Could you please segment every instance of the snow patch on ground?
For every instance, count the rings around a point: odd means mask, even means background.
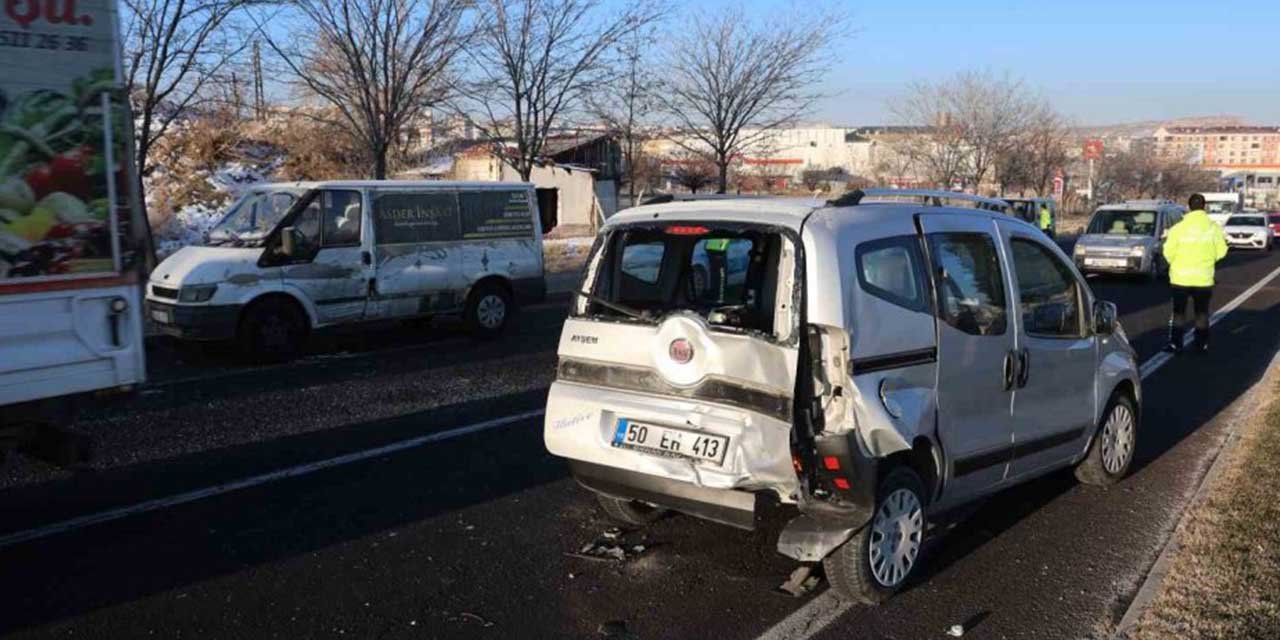
[[[232,161],[206,172],[205,180],[213,187],[213,196],[207,201],[188,205],[175,210],[166,225],[155,232],[156,251],[158,258],[162,260],[184,246],[200,244],[209,230],[218,223],[231,205],[253,186],[271,181],[270,177],[284,159],[267,155],[259,162]],[[162,168],[158,168],[145,182],[144,188],[167,178],[167,172]]]

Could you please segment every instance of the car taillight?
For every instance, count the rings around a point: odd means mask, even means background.
[[[709,233],[709,229],[703,226],[677,225],[667,226],[665,230],[667,234],[687,236],[696,235],[704,235]]]

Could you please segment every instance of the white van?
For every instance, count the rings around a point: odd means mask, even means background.
[[[248,192],[209,233],[205,245],[184,247],[160,264],[152,274],[147,293],[149,317],[168,334],[189,340],[237,340],[250,355],[272,359],[286,358],[296,352],[311,329],[363,321],[461,313],[471,330],[482,337],[497,334],[505,327],[514,304],[537,301],[545,297],[541,225],[532,184],[389,181],[334,181],[264,185]]]

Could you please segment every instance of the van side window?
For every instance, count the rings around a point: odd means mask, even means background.
[[[336,190],[325,190],[319,196],[324,228],[323,237],[323,247],[340,247],[357,246],[360,242],[361,220],[362,216],[361,195],[358,191]]]
[[[456,193],[447,191],[416,192],[384,191],[375,194],[373,200],[373,222],[376,242],[381,245],[455,241],[460,239],[458,199]]]
[[[322,213],[319,198],[313,198],[293,221],[293,226],[296,232],[295,236],[296,256],[311,256],[321,247],[321,227]]]
[[[900,236],[886,238],[859,244],[856,250],[857,271],[861,289],[869,294],[901,307],[920,312],[928,313],[928,302],[924,285],[925,271],[918,239],[914,236]]]
[[[483,191],[464,191],[459,194],[462,239],[532,238],[533,224],[528,191],[481,190]]]
[[[995,244],[990,235],[981,233],[936,233],[929,236],[938,301],[939,318],[958,330],[974,335],[1002,335],[1007,327],[1007,313],[1005,293],[1000,263]]]
[[[1075,278],[1068,266],[1037,242],[1015,238],[1011,240],[1013,266],[1018,286],[1020,310],[1024,332],[1029,335],[1048,337],[1064,337],[1077,338],[1083,335],[1081,320],[1080,291]]]

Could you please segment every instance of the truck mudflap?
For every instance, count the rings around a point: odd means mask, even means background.
[[[731,489],[712,489],[662,477],[582,461],[570,460],[569,467],[576,481],[589,490],[612,497],[642,501],[704,519],[746,530],[755,530],[760,496],[756,493]]]
[[[874,514],[878,476],[878,461],[860,445],[854,431],[818,437],[815,441],[817,455],[813,458],[817,468],[812,472],[813,484],[807,492],[802,492],[798,505],[801,514],[790,521],[781,531],[777,544],[779,553],[802,562],[819,562],[868,524]]]

